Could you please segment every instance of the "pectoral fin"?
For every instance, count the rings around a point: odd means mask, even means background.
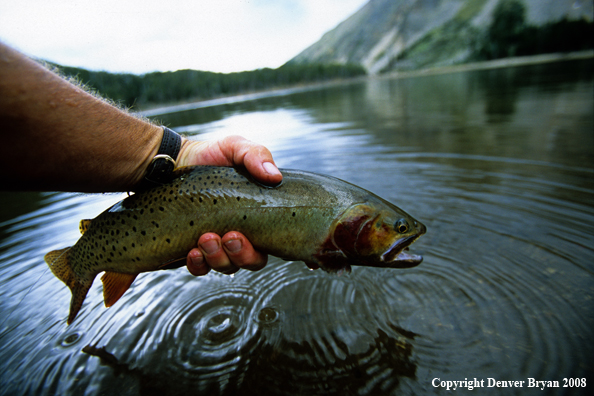
[[[101,278],[104,288],[103,293],[105,306],[109,307],[116,303],[119,299],[128,289],[134,281],[138,274],[129,274],[113,272],[106,272]]]

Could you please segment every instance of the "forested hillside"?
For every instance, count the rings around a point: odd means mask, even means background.
[[[285,65],[276,69],[269,68],[226,74],[192,70],[181,70],[173,72],[155,72],[141,75],[92,71],[73,67],[54,65],[62,75],[73,78],[105,97],[115,101],[126,107],[139,108],[149,105],[181,102],[192,100],[202,100],[216,97],[296,85],[364,75],[366,73],[363,67],[354,65],[320,64],[309,64],[305,65]]]

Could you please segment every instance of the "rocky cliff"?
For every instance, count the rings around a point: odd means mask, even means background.
[[[493,12],[500,0],[370,0],[364,7],[327,33],[317,42],[292,59],[289,63],[350,63],[363,65],[370,74],[401,69],[413,69],[428,66],[435,66],[461,63],[469,59],[477,36],[486,30],[493,18]],[[592,22],[594,0],[522,0],[525,7],[525,16],[527,23],[537,26],[567,18],[571,20],[583,19]]]

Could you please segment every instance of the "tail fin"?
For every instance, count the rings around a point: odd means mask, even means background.
[[[46,262],[55,276],[66,284],[70,288],[72,295],[69,317],[68,316],[67,324],[71,324],[75,319],[92,284],[93,280],[89,282],[81,279],[76,275],[70,266],[68,256],[69,247],[61,250],[52,251],[46,254],[44,258]]]

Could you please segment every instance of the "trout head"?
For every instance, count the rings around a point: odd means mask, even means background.
[[[328,272],[350,271],[350,266],[355,265],[392,268],[410,268],[416,266],[422,262],[422,256],[407,253],[409,246],[427,231],[425,226],[397,207],[387,202],[353,204],[334,222],[328,238],[325,243],[315,256],[316,263]]]

